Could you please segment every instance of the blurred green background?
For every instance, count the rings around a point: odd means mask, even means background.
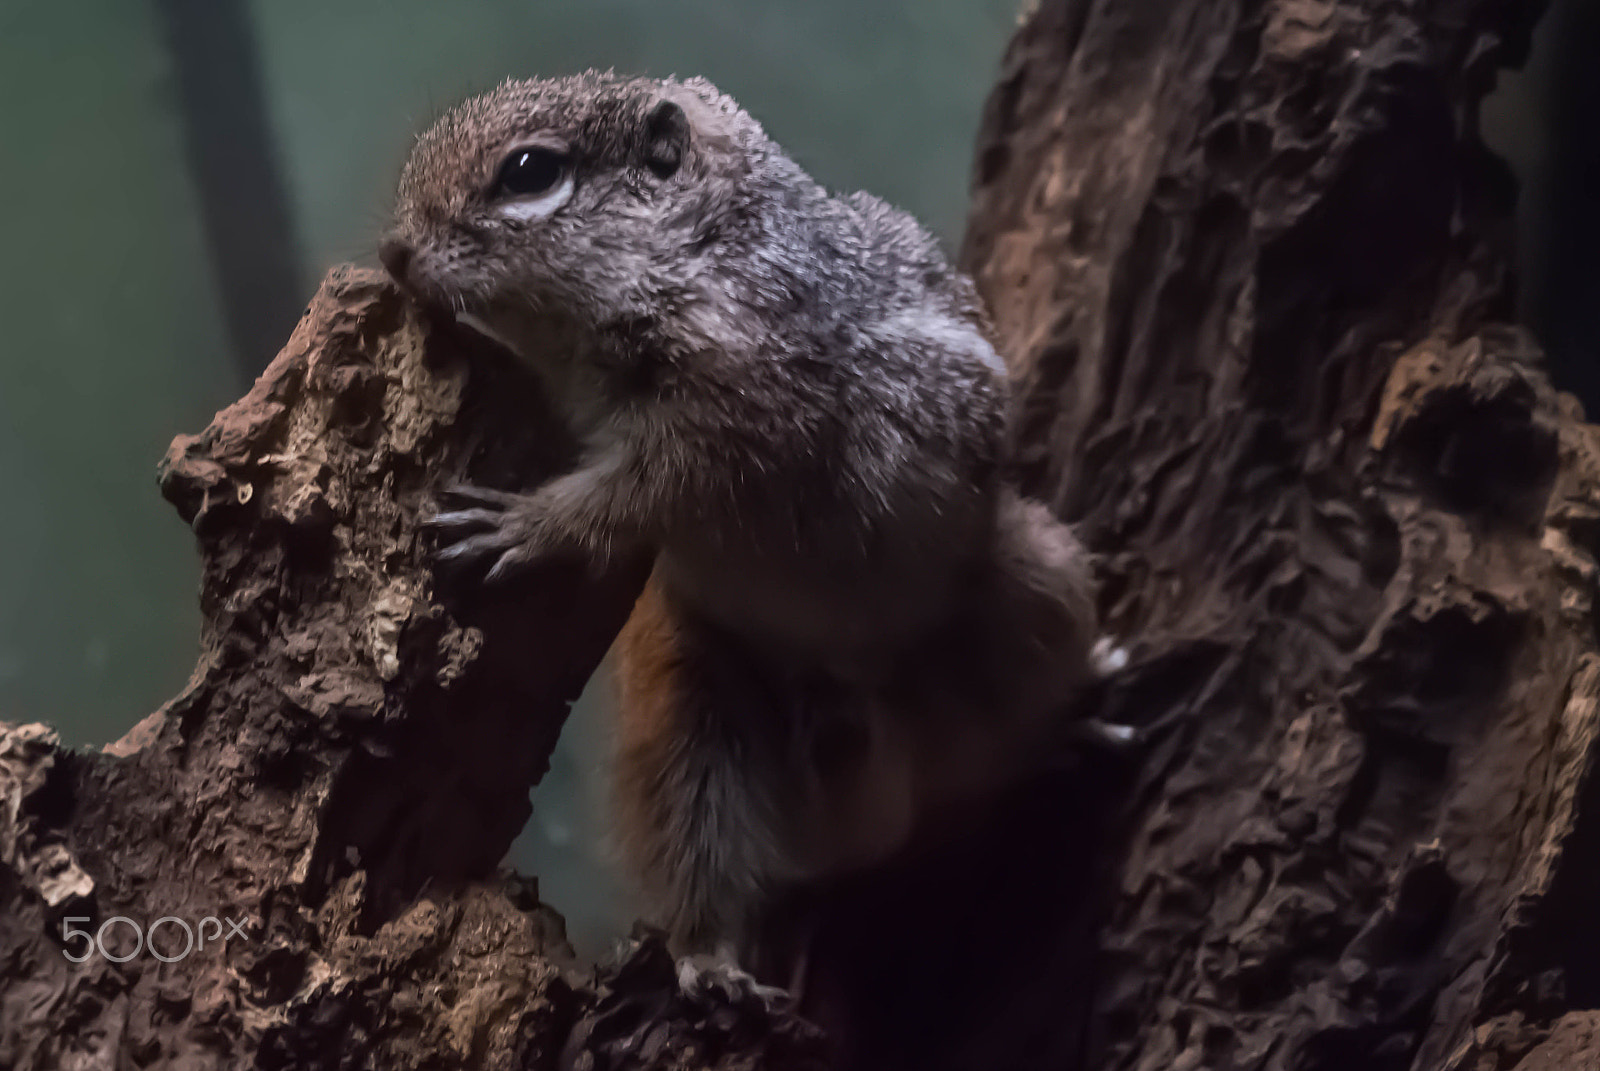
[[[594,66],[656,74],[704,74],[741,101],[817,178],[834,187],[870,189],[920,215],[954,247],[964,218],[971,138],[1022,0],[595,0],[582,4],[529,0],[0,0],[0,130],[8,164],[0,173],[8,255],[0,268],[0,511],[0,720],[50,720],[69,742],[92,746],[114,738],[181,687],[195,655],[197,565],[191,539],[154,488],[154,467],[174,433],[196,431],[242,390],[281,344],[325,269],[348,259],[370,259],[410,137],[443,107],[508,75],[557,74]],[[1493,138],[1524,178],[1524,306],[1551,352],[1563,384],[1598,404],[1600,333],[1600,136],[1600,2],[1556,0],[1527,73],[1511,78],[1486,113]],[[629,910],[601,855],[593,789],[603,729],[586,699],[570,724],[513,861],[541,875],[546,898],[566,913],[580,946],[593,952]]]

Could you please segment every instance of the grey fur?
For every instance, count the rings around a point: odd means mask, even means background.
[[[462,506],[435,519],[449,541],[445,555],[491,562],[491,581],[553,551],[575,548],[601,559],[624,546],[657,551],[657,579],[685,617],[726,632],[776,673],[823,675],[856,691],[839,718],[865,722],[865,748],[842,774],[806,768],[807,731],[792,712],[706,698],[706,719],[659,774],[665,788],[655,842],[636,849],[636,862],[681,930],[730,931],[770,886],[828,868],[830,831],[840,784],[870,795],[903,773],[908,794],[927,781],[922,710],[891,711],[883,691],[932,625],[962,614],[995,626],[972,655],[1025,679],[998,682],[996,703],[1031,706],[927,721],[971,730],[973,718],[1033,726],[1083,678],[1094,611],[1082,548],[1043,508],[1001,508],[1000,468],[1007,384],[972,283],[948,264],[934,239],[910,216],[865,193],[831,196],[780,150],[745,111],[702,79],[657,81],[591,72],[570,78],[510,82],[449,112],[419,138],[403,174],[386,265],[418,299],[468,316],[541,370],[585,448],[580,467],[525,495],[466,490]],[[502,160],[525,145],[568,153],[573,187],[510,211],[493,186]],[[904,839],[900,802],[888,802],[886,843]],[[997,541],[996,524],[1017,528]]]

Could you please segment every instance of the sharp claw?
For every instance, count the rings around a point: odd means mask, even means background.
[[[503,545],[494,538],[493,534],[487,533],[463,539],[439,550],[435,556],[444,561],[470,560],[486,556],[501,550]]]
[[[770,1011],[775,1012],[790,1007],[793,1002],[792,995],[784,989],[759,983],[752,983],[751,991],[762,1004]]]
[[[702,968],[695,964],[691,957],[681,957],[677,964],[677,973],[680,990],[686,993],[697,994],[703,990]]]
[[[435,552],[435,558],[442,561],[455,561],[468,557],[471,549],[466,543],[458,543],[441,548]]]
[[[485,576],[484,583],[493,584],[505,579],[512,575],[521,562],[509,551],[501,555]]]
[[[453,498],[480,506],[503,510],[517,501],[521,496],[514,493],[479,487],[463,483],[457,483],[441,489],[438,493],[441,497]]]
[[[1137,727],[1128,725],[1109,723],[1102,723],[1099,730],[1106,740],[1116,744],[1131,744],[1139,742],[1143,736]]]
[[[1117,646],[1115,641],[1110,635],[1103,635],[1094,643],[1090,656],[1091,664],[1101,676],[1110,676],[1127,667],[1129,660],[1129,654],[1126,648]]]
[[[435,530],[444,529],[464,529],[479,528],[488,529],[498,526],[503,517],[502,513],[480,508],[441,512],[421,520],[422,527]]]
[[[1079,723],[1075,727],[1079,741],[1118,753],[1132,752],[1145,743],[1148,738],[1148,731],[1137,726],[1105,722],[1091,717]]]

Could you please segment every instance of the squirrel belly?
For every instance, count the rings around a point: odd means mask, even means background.
[[[722,941],[738,945],[765,904],[788,888],[876,865],[1046,764],[1065,738],[1061,723],[1073,698],[1096,674],[1090,663],[1094,616],[1088,556],[1070,529],[1041,505],[1006,491],[1001,497],[993,543],[953,605],[881,677],[852,680],[789,660],[775,660],[686,608],[658,568],[639,600],[616,645],[617,714],[612,781],[615,844],[684,951],[705,951]]]

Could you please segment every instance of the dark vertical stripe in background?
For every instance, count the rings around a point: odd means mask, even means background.
[[[281,346],[298,319],[306,298],[292,215],[266,109],[255,38],[245,0],[153,0],[173,64],[186,147],[223,314],[237,365],[249,383]]]
[[[1542,241],[1536,290],[1529,304],[1530,319],[1549,355],[1557,385],[1581,397],[1589,420],[1600,420],[1600,0],[1557,0],[1548,11],[1550,38],[1554,43],[1550,74],[1544,83],[1551,144],[1545,202],[1529,208],[1538,215],[1536,226]]]

